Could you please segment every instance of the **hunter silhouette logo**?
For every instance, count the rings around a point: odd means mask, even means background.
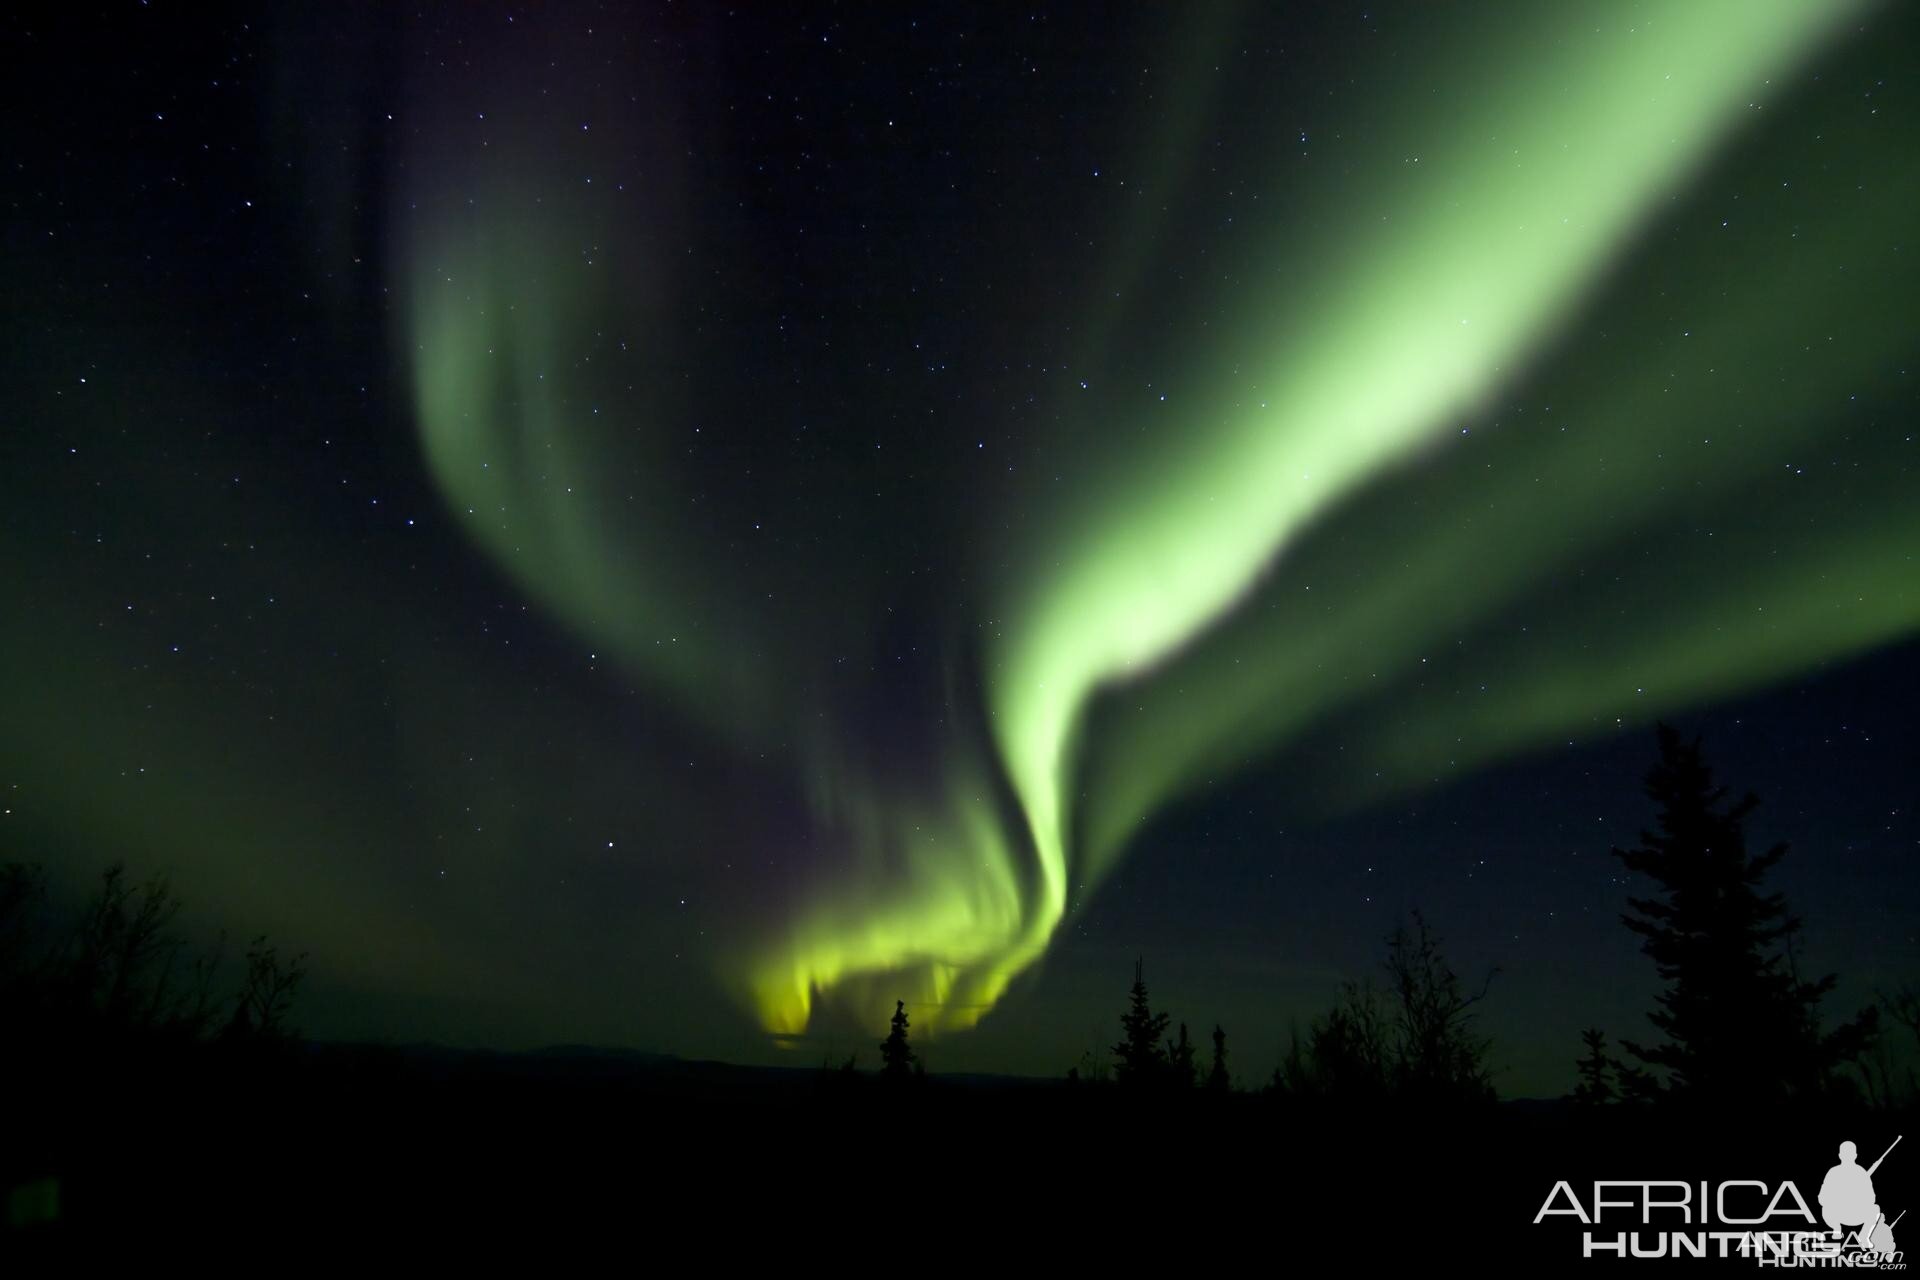
[[[1581,1240],[1581,1257],[1659,1258],[1708,1257],[1749,1259],[1761,1266],[1841,1266],[1904,1270],[1893,1232],[1905,1211],[1889,1221],[1875,1189],[1874,1176],[1903,1138],[1899,1134],[1870,1166],[1861,1168],[1855,1142],[1840,1142],[1837,1162],[1826,1173],[1817,1196],[1818,1216],[1793,1180],[1770,1183],[1749,1178],[1691,1182],[1677,1179],[1595,1180],[1588,1204],[1563,1180],[1556,1183],[1532,1221],[1537,1225],[1550,1217],[1575,1217],[1586,1227]]]
[[[1819,1194],[1822,1218],[1833,1233],[1876,1253],[1893,1253],[1896,1249],[1892,1232],[1893,1223],[1888,1222],[1878,1205],[1872,1177],[1905,1135],[1897,1135],[1894,1141],[1871,1166],[1863,1170],[1857,1164],[1857,1145],[1850,1140],[1841,1142],[1838,1151],[1839,1162],[1827,1172]]]

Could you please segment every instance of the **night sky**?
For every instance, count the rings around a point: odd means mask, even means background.
[[[757,1063],[867,1059],[902,997],[930,1068],[1056,1075],[1112,1042],[1136,955],[1160,1004],[1204,1034],[1222,1022],[1242,1082],[1264,1081],[1288,1034],[1376,964],[1395,919],[1421,908],[1463,976],[1501,967],[1484,1010],[1503,1094],[1563,1092],[1586,1025],[1641,1037],[1656,978],[1618,918],[1632,886],[1608,848],[1635,843],[1658,718],[1700,735],[1723,780],[1762,796],[1751,836],[1795,846],[1775,878],[1807,920],[1803,966],[1840,975],[1835,1014],[1920,973],[1920,100],[1920,10],[1842,0],[883,8],[321,5],[270,11],[159,3],[9,14],[1,89],[0,856],[38,861],[74,897],[111,861],[170,876],[195,933],[265,934],[312,959],[298,1021],[311,1036],[514,1047],[590,1042]]]

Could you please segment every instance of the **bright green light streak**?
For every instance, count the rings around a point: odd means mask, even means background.
[[[1220,402],[1183,409],[1179,442],[1113,482],[1041,514],[1019,554],[1030,570],[1005,593],[989,658],[987,697],[996,744],[1028,830],[1011,840],[972,772],[955,764],[931,803],[874,794],[846,834],[864,882],[837,886],[738,976],[766,1026],[788,1034],[804,1027],[823,991],[880,1006],[900,993],[945,1012],[916,1011],[916,1026],[967,1025],[1041,954],[1068,906],[1070,878],[1089,889],[1119,855],[1125,823],[1088,833],[1068,796],[1084,717],[1100,689],[1154,672],[1221,620],[1306,528],[1491,395],[1549,340],[1662,197],[1680,186],[1748,107],[1863,4],[1828,0],[1709,0],[1629,18],[1617,5],[1560,6],[1498,48],[1480,38],[1438,58],[1450,111],[1410,87],[1386,136],[1368,139],[1362,171],[1307,222],[1348,228],[1287,272],[1288,292],[1267,315],[1248,318],[1232,369],[1252,370]],[[742,737],[783,693],[770,668],[726,643],[747,628],[674,567],[681,559],[664,540],[636,539],[576,437],[581,404],[553,379],[558,352],[578,350],[597,302],[572,255],[583,237],[550,212],[522,209],[498,218],[497,240],[455,221],[432,225],[415,243],[411,300],[421,432],[438,482],[472,534],[550,606]],[[1235,721],[1200,717],[1158,787],[1142,788],[1142,807],[1181,784],[1181,766]]]
[[[779,1035],[794,1035],[806,1030],[818,993],[831,992],[846,1007],[867,1012],[904,998],[916,1008],[916,1028],[931,1033],[970,1026],[1001,996],[1010,980],[1040,954],[1008,941],[1020,937],[1026,898],[996,810],[978,795],[959,795],[939,810],[912,811],[897,802],[872,804],[848,840],[864,864],[860,884],[827,896],[776,945],[756,953],[739,977],[765,1027]]]
[[[1920,167],[1823,147],[1836,164],[1877,171],[1871,197],[1837,200],[1774,236],[1789,249],[1761,271],[1734,271],[1703,229],[1689,270],[1659,274],[1675,296],[1711,301],[1687,330],[1645,325],[1578,359],[1578,374],[1527,391],[1554,406],[1377,481],[1295,544],[1255,609],[1243,610],[1152,675],[1102,698],[1085,768],[1079,847],[1094,863],[1114,856],[1162,804],[1230,775],[1245,760],[1337,711],[1377,723],[1343,746],[1341,777],[1328,780],[1346,800],[1444,777],[1528,746],[1638,721],[1775,677],[1812,657],[1842,657],[1920,625],[1920,596],[1886,588],[1915,575],[1916,540],[1890,524],[1879,537],[1857,538],[1858,522],[1820,509],[1844,486],[1848,509],[1901,511],[1898,460],[1845,479],[1800,478],[1793,462],[1826,456],[1828,435],[1866,429],[1848,393],[1897,398],[1911,280],[1899,250],[1920,184]],[[1828,576],[1854,574],[1864,565],[1884,566],[1889,580],[1832,621],[1829,654],[1778,643],[1780,629]],[[1586,616],[1584,601],[1554,599],[1552,580],[1612,580],[1616,565],[1629,589],[1611,591],[1610,610]],[[1532,680],[1543,671],[1562,670],[1577,685],[1545,696]],[[1703,625],[1720,629],[1717,644],[1694,650],[1682,637]],[[1745,574],[1749,561],[1773,567],[1772,574]],[[1518,680],[1528,692],[1507,705]],[[1577,645],[1578,662],[1555,652]],[[1848,451],[1872,459],[1858,439]]]
[[[1032,549],[1036,571],[1017,594],[996,660],[990,698],[1003,759],[1026,814],[1041,873],[1041,894],[1020,941],[1048,938],[1063,913],[1073,835],[1066,794],[1081,714],[1101,686],[1143,675],[1224,615],[1306,524],[1487,397],[1542,343],[1629,240],[1651,204],[1681,183],[1773,78],[1786,72],[1857,4],[1701,3],[1664,9],[1632,26],[1617,6],[1563,7],[1553,29],[1502,57],[1525,72],[1492,80],[1488,100],[1436,137],[1419,128],[1381,151],[1413,177],[1380,183],[1381,207],[1344,211],[1360,225],[1309,294],[1326,304],[1267,354],[1259,408],[1220,411],[1219,426],[1182,437],[1182,451],[1061,524],[1052,545]],[[1083,871],[1096,880],[1113,855],[1105,849]]]

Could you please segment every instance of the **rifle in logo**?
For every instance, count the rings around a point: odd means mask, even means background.
[[[1877,1253],[1890,1254],[1897,1251],[1892,1229],[1907,1211],[1903,1209],[1891,1224],[1887,1222],[1883,1212],[1878,1214],[1875,1226],[1869,1236],[1869,1247]],[[1896,1135],[1895,1141],[1868,1169],[1869,1179],[1905,1135]]]
[[[1857,1238],[1863,1245],[1868,1244],[1885,1223],[1873,1185],[1873,1175],[1905,1135],[1897,1135],[1894,1141],[1870,1167],[1863,1169],[1857,1164],[1857,1147],[1853,1141],[1843,1141],[1838,1149],[1839,1162],[1829,1170],[1822,1184],[1819,1197],[1824,1223],[1835,1237],[1845,1237],[1849,1226],[1857,1229]]]

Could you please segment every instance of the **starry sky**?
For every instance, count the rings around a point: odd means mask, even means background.
[[[1617,918],[1631,887],[1607,849],[1634,842],[1657,718],[1701,734],[1724,779],[1762,795],[1754,836],[1795,845],[1777,880],[1808,919],[1806,959],[1854,1005],[1920,971],[1920,450],[1917,406],[1920,18],[1859,0],[1553,3],[926,8],[351,4],[304,11],[149,3],[8,15],[0,369],[0,854],[43,862],[67,896],[114,859],[171,877],[196,932],[265,933],[313,957],[302,1022],[313,1035],[514,1047],[582,1041],[752,1062],[808,1063],[868,1051],[903,998],[932,1068],[1055,1074],[1110,1042],[1135,955],[1176,1018],[1225,1027],[1243,1081],[1264,1079],[1297,1024],[1372,966],[1400,913],[1422,909],[1464,974],[1500,967],[1484,1016],[1504,1093],[1564,1090],[1583,1025],[1639,1034],[1655,978]]]

